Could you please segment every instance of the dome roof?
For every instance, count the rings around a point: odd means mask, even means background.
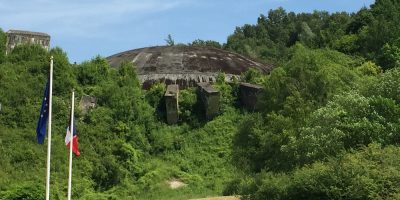
[[[151,83],[160,80],[168,83],[176,83],[184,87],[194,85],[190,83],[201,82],[211,82],[215,81],[215,77],[221,72],[225,73],[227,80],[231,79],[232,77],[237,76],[251,68],[256,69],[264,73],[268,73],[272,70],[272,65],[267,65],[253,60],[238,54],[211,47],[197,46],[188,46],[178,45],[176,46],[158,46],[131,50],[119,53],[108,57],[107,59],[112,67],[118,67],[124,61],[132,62],[136,67],[139,78],[144,85],[153,84]]]

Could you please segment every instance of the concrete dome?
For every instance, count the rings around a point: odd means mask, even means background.
[[[131,50],[122,52],[106,58],[112,67],[118,67],[124,60],[133,63],[136,67],[139,78],[142,83],[144,88],[150,87],[154,82],[159,81],[165,82],[168,84],[179,84],[182,88],[193,86],[198,82],[214,82],[219,72],[225,73],[227,81],[231,81],[233,77],[237,76],[251,68],[256,69],[264,73],[268,73],[272,70],[272,66],[255,61],[238,54],[211,47],[189,46],[158,46]]]

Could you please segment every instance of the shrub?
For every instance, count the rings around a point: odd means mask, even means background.
[[[382,148],[378,144],[374,143],[358,152],[354,151],[345,154],[336,158],[332,158],[325,162],[317,162],[311,165],[300,168],[291,173],[281,173],[281,174],[266,172],[257,175],[255,179],[255,184],[251,182],[241,187],[241,194],[254,200],[263,199],[394,199],[399,197],[400,193],[400,160],[398,156],[400,152],[400,148],[393,146]],[[256,188],[256,192],[250,191],[246,191],[249,185],[252,189]]]
[[[44,185],[40,185],[31,184],[33,185],[19,186],[15,187],[0,193],[0,198],[4,200],[30,200],[45,199],[45,196]]]

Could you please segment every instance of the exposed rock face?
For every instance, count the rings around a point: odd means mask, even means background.
[[[133,63],[136,67],[139,78],[144,88],[149,88],[154,82],[159,81],[169,84],[177,84],[182,88],[194,86],[199,82],[214,82],[219,72],[225,73],[227,81],[231,81],[234,77],[238,77],[242,73],[251,68],[257,69],[264,73],[269,73],[272,69],[272,65],[268,65],[260,63],[235,53],[230,52],[210,47],[186,46],[158,46],[132,50],[113,55],[107,58],[111,66],[118,68],[123,61]]]

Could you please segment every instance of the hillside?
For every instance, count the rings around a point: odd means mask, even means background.
[[[3,198],[14,199],[21,195],[32,195],[33,200],[44,196],[46,145],[37,145],[35,130],[41,98],[47,72],[49,55],[55,56],[54,86],[52,176],[52,197],[56,199],[65,197],[67,175],[68,151],[64,144],[65,130],[67,123],[70,91],[64,88],[75,88],[78,100],[84,93],[97,96],[99,104],[85,116],[78,111],[77,127],[81,157],[74,157],[74,198],[87,199],[118,199],[122,198],[157,199],[184,199],[219,194],[225,183],[233,177],[234,169],[229,160],[231,149],[230,139],[236,128],[236,124],[241,116],[227,114],[239,112],[233,108],[226,108],[227,112],[209,123],[200,118],[195,121],[190,113],[197,100],[193,91],[189,90],[182,93],[183,114],[180,124],[176,126],[167,126],[163,120],[156,117],[155,110],[146,99],[161,99],[164,88],[159,92],[141,90],[136,74],[130,66],[121,66],[118,71],[110,68],[105,59],[97,58],[76,67],[68,64],[64,53],[59,49],[54,49],[48,53],[36,46],[20,46],[7,58],[11,60],[17,55],[23,57],[28,53],[27,60],[9,61],[1,65],[1,89],[6,92],[1,94],[2,111],[0,115],[1,119],[1,179],[0,184]],[[182,180],[187,186],[177,191],[171,190],[165,182],[174,178]],[[155,106],[159,103],[153,101]]]
[[[108,60],[99,56],[77,65],[69,63],[67,54],[60,48],[53,48],[48,52],[36,45],[21,45],[5,56],[4,33],[0,31],[0,174],[0,199],[44,199],[46,162],[46,145],[37,145],[35,132],[44,88],[47,80],[50,56],[54,56],[53,121],[51,184],[51,199],[65,199],[67,191],[68,169],[68,151],[64,142],[70,106],[70,92],[74,88],[76,92],[76,109],[81,96],[86,95],[97,97],[97,105],[86,114],[77,108],[77,129],[81,156],[74,157],[73,199],[196,199],[221,196],[239,196],[246,199],[400,199],[400,90],[400,45],[399,2],[390,0],[378,0],[369,8],[363,8],[355,14],[317,11],[313,13],[288,13],[283,9],[270,10],[267,15],[261,15],[257,24],[238,27],[225,43],[217,47],[277,66],[267,75],[256,69],[250,69],[240,75],[240,81],[263,85],[263,91],[259,99],[261,109],[257,112],[250,112],[242,108],[238,102],[239,87],[237,81],[225,83],[225,73],[219,73],[213,85],[221,92],[219,115],[210,121],[206,120],[200,108],[195,88],[183,89],[179,95],[179,122],[175,125],[166,125],[163,96],[167,85],[158,82],[146,91],[141,88],[140,74],[131,63],[117,62],[111,67]],[[183,187],[171,189],[169,183],[174,181],[184,183]],[[208,46],[207,42],[196,41],[188,46]]]

